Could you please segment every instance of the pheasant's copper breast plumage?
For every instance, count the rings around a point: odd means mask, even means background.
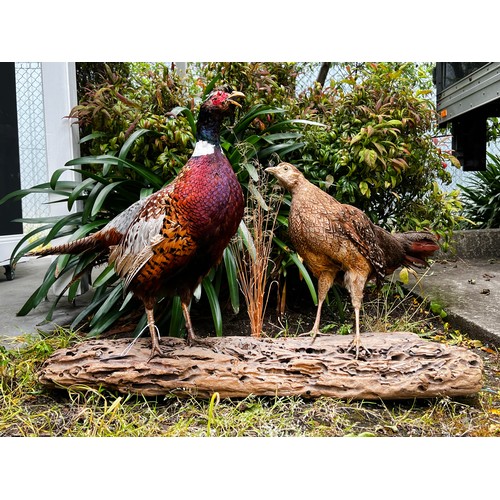
[[[153,301],[158,294],[191,296],[194,290],[213,265],[218,264],[231,237],[236,231],[242,216],[243,198],[241,189],[229,163],[218,148],[210,158],[201,157],[192,158],[173,184],[151,196],[128,229],[121,243],[113,249],[110,258],[120,276],[124,278],[126,286],[146,302]]]
[[[357,356],[360,347],[359,332],[359,314],[362,302],[363,292],[367,280],[374,278],[379,282],[401,265],[426,266],[426,258],[434,253],[439,247],[435,236],[425,231],[392,234],[371,222],[367,215],[354,206],[343,204],[309,182],[297,168],[287,163],[282,163],[277,166],[265,169],[277,178],[281,185],[291,192],[292,200],[289,217],[289,236],[298,253],[318,279],[318,307],[315,323],[311,332],[314,336],[318,333],[322,306],[328,291],[336,280],[343,284],[349,291],[355,312],[356,332],[354,343]]]
[[[153,344],[152,355],[161,354],[153,313],[154,305],[159,297],[179,295],[186,322],[189,342],[195,339],[188,308],[193,292],[212,267],[221,261],[224,249],[236,231],[243,215],[244,205],[242,189],[229,162],[223,153],[219,141],[220,126],[224,117],[229,115],[234,105],[238,105],[234,99],[244,95],[240,92],[225,90],[214,90],[201,105],[197,123],[197,143],[192,156],[172,183],[155,193],[137,202],[109,223],[100,231],[84,239],[41,251],[36,254],[78,253],[89,250],[110,251],[109,261],[113,263],[126,288],[143,301],[147,314],[149,328]]]

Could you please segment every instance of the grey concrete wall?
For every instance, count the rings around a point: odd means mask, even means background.
[[[448,252],[441,252],[435,257],[440,258],[450,258],[455,257],[464,259],[485,258],[500,258],[500,229],[481,229],[477,230],[466,230],[454,232],[453,238]]]

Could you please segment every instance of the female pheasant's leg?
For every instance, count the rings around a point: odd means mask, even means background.
[[[159,340],[159,332],[154,320],[153,308],[146,307],[146,312],[150,334],[151,335],[152,345],[151,353],[148,361],[152,359],[152,358],[156,356],[160,356],[160,357],[164,355],[160,347]]]
[[[336,273],[328,272],[322,272],[318,279],[318,304],[315,322],[312,329],[309,333],[313,335],[313,343],[319,331],[319,328],[321,316],[321,312],[323,303],[326,298],[328,292],[334,282]]]
[[[355,314],[355,336],[348,349],[348,351],[355,349],[356,359],[358,359],[360,348],[362,348],[369,354],[368,350],[362,346],[360,338],[360,311],[362,303],[365,284],[370,271],[369,267],[363,276],[359,269],[355,272],[347,272],[345,276],[345,284],[351,296],[351,302],[353,306]]]
[[[360,311],[359,307],[356,307],[354,313],[355,311],[355,336],[352,342],[349,347],[349,351],[353,349],[354,347],[356,355],[356,359],[358,359],[359,354],[359,350],[361,346],[360,335],[359,321],[360,315]]]
[[[194,333],[190,317],[189,308],[189,303],[186,303],[181,297],[181,305],[185,321],[187,333],[186,341],[188,345],[192,345],[197,339],[197,337]]]

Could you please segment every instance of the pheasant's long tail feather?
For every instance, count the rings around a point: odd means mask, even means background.
[[[93,235],[91,235],[86,237],[60,245],[55,246],[29,252],[26,256],[41,256],[65,254],[78,254],[86,251],[102,249],[103,245],[101,241]]]

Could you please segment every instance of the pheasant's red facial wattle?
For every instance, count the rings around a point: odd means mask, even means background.
[[[221,106],[226,102],[228,98],[228,94],[226,92],[222,91],[217,91],[212,98],[212,104],[217,107]]]

